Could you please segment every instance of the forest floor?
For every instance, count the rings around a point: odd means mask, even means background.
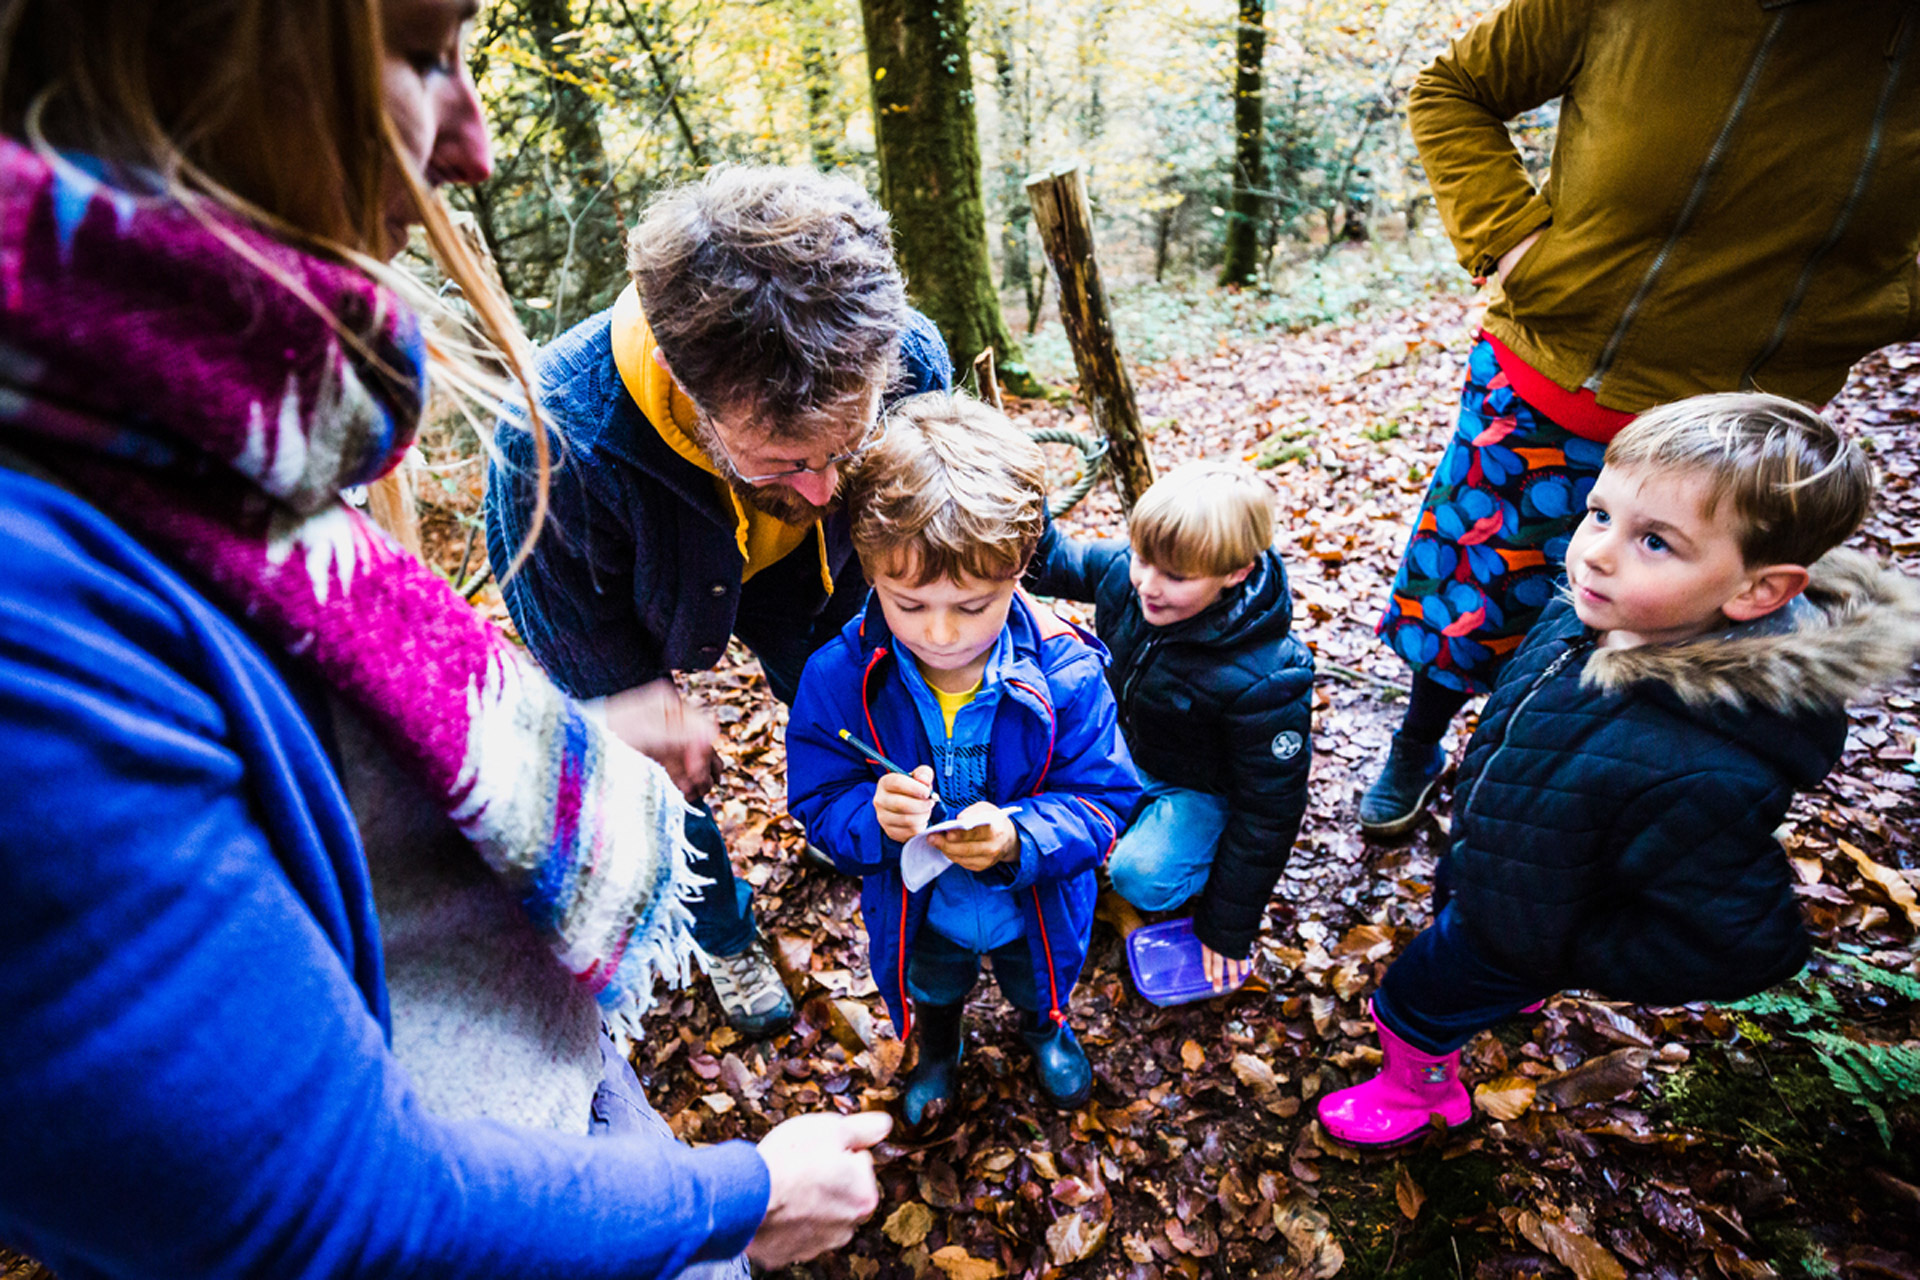
[[[1365,1001],[1393,954],[1423,925],[1448,802],[1408,842],[1383,846],[1360,838],[1354,807],[1404,705],[1394,692],[1406,671],[1370,634],[1406,529],[1452,424],[1462,364],[1477,319],[1468,300],[1438,297],[1292,336],[1235,343],[1138,370],[1138,394],[1158,467],[1196,458],[1243,458],[1265,467],[1277,493],[1299,629],[1320,660],[1310,809],[1260,947],[1256,977],[1235,995],[1173,1009],[1154,1008],[1129,988],[1119,933],[1101,923],[1071,1012],[1096,1066],[1094,1102],[1065,1116],[1039,1103],[1011,1010],[987,981],[973,997],[960,1099],[929,1135],[896,1134],[878,1152],[883,1205],[848,1248],[801,1271],[860,1280],[993,1280],[997,1277],[1547,1277],[1920,1277],[1920,970],[1914,943],[1920,924],[1920,684],[1910,682],[1854,709],[1846,759],[1820,790],[1797,801],[1783,837],[1821,954],[1803,977],[1757,1007],[1648,1009],[1570,992],[1474,1041],[1464,1059],[1477,1122],[1385,1155],[1360,1155],[1328,1139],[1312,1118],[1314,1098],[1371,1072],[1378,1059]],[[662,1003],[634,1055],[654,1102],[688,1141],[752,1138],[794,1113],[893,1106],[904,1059],[868,972],[855,883],[802,860],[803,835],[785,813],[784,709],[769,696],[754,661],[737,648],[720,667],[686,681],[723,722],[727,780],[712,798],[802,1013],[790,1035],[750,1043],[723,1025],[704,987]],[[1857,542],[1920,574],[1920,347],[1887,350],[1863,363],[1835,411],[1869,442],[1884,476],[1880,505]],[[441,482],[424,486],[431,549],[449,575],[474,553],[464,531],[479,502],[478,458],[452,440],[430,457]],[[1104,485],[1062,521],[1076,535],[1120,534],[1115,496]],[[1083,413],[1037,401],[1011,407],[1028,425],[1090,427]],[[505,620],[491,587],[479,602]]]
[[[1412,840],[1392,847],[1360,839],[1354,807],[1404,705],[1390,688],[1406,671],[1370,634],[1406,529],[1452,424],[1473,304],[1443,297],[1337,326],[1143,368],[1137,386],[1158,467],[1200,457],[1245,459],[1270,468],[1296,600],[1296,624],[1320,659],[1311,807],[1263,939],[1257,977],[1234,996],[1160,1010],[1130,990],[1119,934],[1102,923],[1071,1010],[1098,1075],[1093,1103],[1067,1116],[1039,1103],[1012,1012],[988,981],[974,993],[959,1105],[928,1135],[897,1135],[880,1150],[883,1205],[850,1248],[807,1269],[831,1277],[1129,1276],[1444,1277],[1920,1276],[1920,1077],[1896,1082],[1885,1044],[1920,1050],[1915,888],[1920,882],[1920,687],[1909,683],[1855,709],[1846,760],[1822,788],[1797,802],[1784,838],[1822,955],[1773,1011],[1627,1007],[1573,992],[1476,1040],[1465,1057],[1479,1121],[1388,1155],[1361,1156],[1328,1139],[1312,1118],[1312,1099],[1372,1070],[1378,1059],[1365,1001],[1393,953],[1426,921],[1433,863],[1447,828],[1447,803]],[[895,1103],[904,1058],[868,974],[855,883],[801,861],[802,834],[784,812],[783,710],[739,651],[688,684],[724,721],[730,780],[714,800],[803,1014],[793,1033],[767,1043],[739,1041],[699,991],[663,1006],[635,1056],[656,1103],[690,1141],[756,1136],[782,1117],[821,1107],[873,1108]],[[1920,348],[1885,351],[1862,365],[1836,411],[1871,443],[1885,479],[1880,503],[1859,543],[1920,572]],[[1123,525],[1105,485],[1062,521],[1076,535],[1119,535]],[[1014,408],[1029,426],[1089,425],[1083,413],[1035,401]]]

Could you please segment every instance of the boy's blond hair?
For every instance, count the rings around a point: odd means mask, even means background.
[[[1809,407],[1781,397],[1758,393],[1718,393],[1692,397],[1645,412],[1616,435],[1605,454],[1605,465],[1629,470],[1684,471],[1706,476],[1709,485],[1703,513],[1711,518],[1723,500],[1729,502],[1738,528],[1736,534],[1746,566],[1809,565],[1850,536],[1866,516],[1875,487],[1874,469],[1860,447]]]
[[[910,578],[915,586],[967,577],[1003,581],[1023,574],[1045,527],[1045,458],[1037,444],[999,412],[965,395],[934,392],[907,398],[891,410],[882,439],[862,457],[849,480],[847,497],[852,514],[851,539],[866,571]]]
[[[1203,462],[1185,465],[1156,480],[1141,497],[1129,517],[1131,546],[1136,557],[1157,569],[1185,577],[1225,576],[1253,564],[1272,542],[1274,494],[1257,474],[1242,465]]]

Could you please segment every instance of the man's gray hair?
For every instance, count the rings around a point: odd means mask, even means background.
[[[798,168],[722,164],[696,182],[666,191],[652,202],[628,237],[627,262],[652,333],[678,384],[708,413],[748,415],[772,439],[801,440],[828,424],[842,425],[874,389],[884,390],[898,375],[900,341],[911,317],[904,284],[894,258],[887,214],[853,181]]]

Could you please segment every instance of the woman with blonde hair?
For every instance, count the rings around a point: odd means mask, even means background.
[[[843,1243],[877,1198],[867,1148],[886,1132],[882,1117],[802,1116],[763,1140],[692,1151],[667,1136],[600,1024],[632,1029],[660,975],[684,976],[690,945],[681,801],[658,766],[604,733],[428,570],[338,496],[392,468],[408,448],[434,381],[484,393],[487,382],[408,301],[418,290],[385,265],[418,222],[513,370],[525,365],[509,313],[457,242],[431,186],[486,176],[489,144],[461,47],[473,0],[0,0],[0,532],[9,554],[0,593],[0,983],[0,1236],[75,1280],[90,1276],[665,1275],[741,1253],[778,1266]]]

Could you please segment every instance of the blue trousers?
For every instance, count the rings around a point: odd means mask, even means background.
[[[710,808],[703,801],[687,819],[686,834],[694,850],[692,871],[710,881],[688,905],[694,920],[693,934],[702,948],[713,956],[733,956],[742,953],[759,932],[751,907],[752,889],[735,876],[725,843]],[[770,690],[784,704],[791,705],[806,659],[811,654],[810,637],[802,633],[773,644],[772,637],[758,634],[750,645],[762,667]]]
[[[620,1054],[609,1037],[603,1033],[601,1039],[604,1076],[591,1103],[590,1136],[645,1144],[658,1148],[680,1142],[647,1100],[642,1086],[629,1061]],[[677,1280],[749,1280],[750,1270],[744,1253],[731,1259],[694,1264],[678,1273]]]
[[[915,1002],[946,1007],[962,1005],[978,980],[980,954],[956,943],[931,926],[923,925],[916,934],[908,957],[908,989]],[[994,978],[1007,1001],[1026,1014],[1030,1026],[1041,1030],[1052,1025],[1043,1014],[1029,944],[1024,936],[986,953],[991,959]]]
[[[1389,1030],[1421,1052],[1442,1055],[1456,1051],[1477,1034],[1527,1006],[1555,993],[1538,979],[1512,974],[1487,959],[1473,946],[1457,909],[1449,903],[1389,968],[1373,1002],[1376,1019]]]
[[[1135,819],[1116,844],[1106,866],[1116,893],[1141,910],[1160,911],[1178,907],[1203,891],[1212,867],[1215,850],[1229,820],[1229,807],[1225,796],[1173,786],[1143,774],[1146,798]]]

